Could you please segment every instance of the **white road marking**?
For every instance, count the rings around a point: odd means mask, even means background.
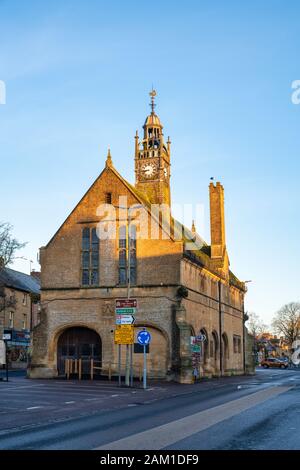
[[[30,410],[44,408],[41,406],[35,406],[31,407],[28,407],[27,410]]]
[[[65,404],[72,404],[76,402],[74,401],[69,401],[65,402]]]
[[[232,401],[226,403],[162,425],[150,429],[106,444],[95,449],[96,450],[157,450],[162,449],[194,434],[204,430],[216,424],[241,413],[279,394],[289,391],[293,387],[285,387],[271,387]]]
[[[116,394],[112,394],[114,395],[111,395],[111,397],[118,397],[120,395]]]
[[[11,387],[0,389],[0,392],[12,391],[26,388],[30,388],[43,387],[46,385],[44,384],[37,384],[39,385],[35,385],[19,386]]]

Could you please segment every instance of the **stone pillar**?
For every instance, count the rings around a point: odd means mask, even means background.
[[[177,375],[175,380],[181,383],[189,384],[193,383],[193,378],[192,361],[190,343],[191,329],[190,325],[186,321],[186,308],[179,303],[175,307],[175,322],[179,330],[179,346],[178,350],[179,354],[179,366]]]

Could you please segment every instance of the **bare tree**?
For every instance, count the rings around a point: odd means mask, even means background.
[[[12,236],[12,226],[8,223],[4,222],[0,222],[0,269],[6,266],[14,260],[14,256],[17,250],[22,248],[27,244],[20,242]]]
[[[261,335],[261,334],[267,330],[267,325],[263,323],[262,319],[259,316],[259,315],[254,312],[247,312],[247,316],[248,318],[246,322],[246,325],[248,332],[256,338]]]
[[[14,256],[17,250],[22,248],[27,244],[20,242],[12,236],[12,226],[8,223],[0,222],[0,275],[2,269],[14,260]],[[9,308],[14,308],[16,305],[16,300],[15,296],[8,296],[6,295],[3,283],[1,283],[1,276],[0,279],[0,312],[4,311]]]
[[[275,315],[272,324],[275,331],[280,335],[284,336],[285,340],[291,346],[294,341],[300,336],[300,303],[294,302],[284,305]]]

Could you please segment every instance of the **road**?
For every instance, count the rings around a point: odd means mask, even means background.
[[[113,382],[91,381],[31,380],[18,376],[14,377],[8,383],[0,382],[0,449],[124,449],[155,449],[197,450],[222,449],[300,449],[300,370],[269,370],[257,370],[256,377],[232,377],[209,380],[193,385],[159,383],[151,384],[146,392],[138,386],[134,389],[120,388]]]

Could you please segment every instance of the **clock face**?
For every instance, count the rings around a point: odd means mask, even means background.
[[[146,177],[150,178],[151,177],[155,174],[156,170],[156,165],[153,163],[148,163],[144,165],[143,164],[142,169]]]

